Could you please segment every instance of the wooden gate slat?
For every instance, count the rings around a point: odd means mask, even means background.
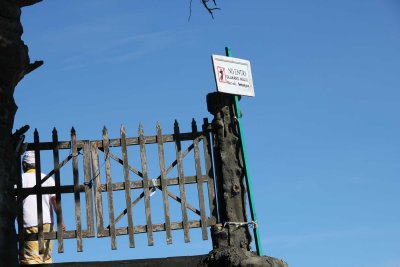
[[[77,249],[78,253],[83,251],[82,244],[82,228],[80,198],[79,174],[78,167],[78,151],[76,141],[76,133],[74,128],[72,126],[71,133],[71,141],[72,159],[73,177],[74,189],[75,211],[76,228],[77,244]]]
[[[149,191],[149,179],[147,169],[147,163],[145,145],[145,141],[144,132],[142,124],[140,124],[139,127],[139,132],[140,154],[142,167],[143,181],[144,198],[145,204],[145,210],[147,229],[148,246],[152,246],[154,245],[153,236],[153,232],[151,214],[150,194]]]
[[[93,236],[94,236],[94,231],[93,202],[92,183],[91,185],[92,177],[91,168],[90,151],[91,147],[90,146],[90,141],[84,141],[83,153],[84,175],[85,193],[86,207],[86,211],[87,229],[89,233]]]
[[[128,164],[128,157],[126,141],[126,131],[124,126],[121,126],[120,132],[121,140],[121,145],[123,161],[124,183],[125,181],[125,196],[127,209],[128,223],[129,245],[131,248],[135,247],[134,237],[133,224],[133,213],[131,203],[130,177],[129,169]]]
[[[92,165],[92,169],[94,186],[95,210],[96,214],[96,220],[97,236],[99,237],[100,235],[104,230],[103,207],[102,200],[102,191],[99,161],[97,142],[91,142]]]
[[[193,140],[194,148],[194,155],[196,174],[197,187],[198,191],[199,206],[200,210],[202,234],[202,238],[203,240],[207,240],[208,239],[207,228],[207,219],[205,211],[204,194],[203,188],[203,184],[200,159],[199,144],[199,139],[197,136],[198,131],[196,122],[193,118],[192,123]]]
[[[204,118],[203,123],[203,145],[205,161],[206,169],[206,175],[208,178],[208,196],[209,202],[210,216],[213,222],[213,224],[216,224],[218,220],[218,215],[216,207],[215,185],[214,184],[215,180],[214,179],[214,172],[212,162],[212,152],[211,147],[210,132],[209,127],[212,127],[209,123],[207,118]]]
[[[139,234],[146,233],[147,231],[147,225],[136,225],[135,224],[134,229],[135,234]],[[201,222],[198,220],[189,220],[188,222],[188,226],[190,229],[193,228],[201,228]],[[164,223],[159,223],[157,224],[153,224],[153,232],[158,232],[165,231],[165,227]],[[182,221],[178,221],[180,222],[171,222],[171,229],[174,230],[179,230],[183,229],[183,225]],[[127,227],[118,227],[120,228],[116,228],[116,235],[118,236],[123,235],[127,235]],[[103,237],[109,237],[109,232],[105,231],[102,236]],[[207,223],[210,227],[210,224],[209,219]]]
[[[58,250],[59,254],[64,252],[63,241],[63,237],[62,220],[63,222],[61,195],[60,188],[61,184],[60,177],[60,172],[58,167],[59,165],[59,153],[58,140],[58,136],[56,128],[54,128],[52,134],[53,148],[53,152],[54,174],[55,178],[56,194],[56,205],[57,227],[57,234]]]
[[[162,194],[164,212],[165,226],[166,236],[166,240],[167,244],[172,244],[172,239],[171,226],[170,215],[168,195],[165,165],[164,150],[164,146],[161,126],[158,122],[156,128],[157,129],[157,133],[158,153],[159,159],[160,175],[160,179]]]
[[[41,188],[42,190],[41,179],[41,166],[40,162],[39,135],[39,134],[36,128],[34,132],[35,154],[35,166],[36,184],[38,187],[36,193],[37,208],[38,230],[38,235],[39,253],[43,254],[44,252],[44,244],[43,223],[43,214],[42,197],[42,193]]]
[[[108,204],[109,214],[110,228],[111,242],[111,246],[112,250],[117,250],[116,239],[115,223],[114,216],[114,210],[113,193],[112,188],[111,167],[109,157],[109,140],[107,130],[105,126],[103,129],[103,143],[104,153],[106,168],[106,178],[107,190]]]
[[[174,128],[175,145],[176,151],[177,164],[178,172],[178,177],[180,194],[181,202],[181,208],[183,224],[184,234],[184,240],[186,243],[190,242],[190,238],[188,222],[187,207],[186,203],[185,180],[183,168],[183,163],[182,158],[181,147],[180,134],[179,125],[177,121],[175,119]]]

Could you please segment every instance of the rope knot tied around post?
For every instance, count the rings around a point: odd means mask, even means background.
[[[230,225],[237,226],[235,227],[247,226],[245,225],[252,227],[254,229],[256,229],[258,226],[258,222],[256,221],[253,221],[249,222],[225,222],[223,225],[224,229],[225,228]]]

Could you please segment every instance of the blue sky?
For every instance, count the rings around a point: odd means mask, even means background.
[[[398,121],[400,106],[400,4],[397,0],[278,1],[270,0],[237,1],[219,1],[220,8],[213,21],[197,0],[193,1],[191,19],[188,23],[190,1],[122,1],[87,0],[83,1],[48,1],[23,9],[24,40],[29,47],[31,60],[45,60],[44,66],[25,77],[16,90],[15,97],[19,107],[15,122],[16,128],[28,123],[32,128],[26,140],[31,141],[34,127],[39,130],[42,141],[50,141],[52,128],[57,127],[61,140],[68,140],[71,127],[75,127],[79,139],[100,139],[102,127],[106,124],[111,137],[118,138],[121,123],[127,127],[128,135],[135,136],[140,121],[149,135],[155,134],[155,124],[159,121],[166,132],[172,133],[173,121],[177,119],[185,131],[190,131],[190,119],[212,118],[206,107],[206,94],[215,90],[210,57],[213,53],[223,55],[225,46],[231,46],[233,56],[251,61],[256,98],[242,98],[243,124],[263,249],[265,254],[284,259],[293,267],[309,266],[400,267],[400,193],[400,127]],[[210,242],[205,242],[193,231],[193,242],[186,245],[178,232],[173,245],[165,246],[162,234],[154,247],[148,247],[144,235],[138,237],[136,249],[129,249],[124,238],[120,238],[118,251],[111,251],[109,238],[84,240],[84,252],[76,253],[75,241],[66,242],[65,254],[54,253],[54,261],[107,260],[201,254],[211,250]],[[73,227],[73,218],[66,218],[67,223]]]

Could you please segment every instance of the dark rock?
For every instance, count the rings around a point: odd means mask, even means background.
[[[212,250],[199,264],[198,267],[222,267],[220,266],[229,267],[288,267],[287,263],[279,259],[267,256],[258,256],[251,252],[246,250],[233,247],[226,247]]]

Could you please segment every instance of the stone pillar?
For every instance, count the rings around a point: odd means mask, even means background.
[[[213,244],[214,248],[226,247],[227,246],[250,250],[251,237],[248,225],[244,224],[239,226],[237,223],[242,223],[247,222],[246,209],[246,189],[244,181],[244,172],[237,118],[234,105],[235,101],[234,95],[219,93],[212,93],[207,95],[207,100],[208,110],[214,117],[212,122],[214,138],[214,149],[216,180],[216,186],[219,216],[219,224],[212,228]]]
[[[16,204],[14,194],[14,185],[17,179],[18,173],[17,163],[16,159],[18,155],[16,147],[21,136],[28,128],[24,127],[12,134],[17,106],[14,100],[14,90],[20,80],[27,74],[42,65],[43,61],[37,61],[31,64],[28,53],[28,48],[24,43],[21,38],[23,30],[20,20],[21,12],[22,7],[34,4],[42,0],[0,0],[0,266],[5,266],[10,267],[19,266],[18,262],[17,239],[15,228]]]
[[[247,197],[244,176],[244,170],[238,121],[235,106],[235,95],[214,92],[207,95],[207,102],[208,110],[214,117],[212,123],[214,147],[214,164],[216,176],[216,187],[219,219],[217,224],[211,227],[211,232],[213,244],[213,249],[198,265],[198,267],[233,267],[237,266],[242,267],[287,267],[286,263],[279,259],[266,256],[260,257],[250,251],[251,236],[249,230],[248,220],[246,214],[246,201]]]

